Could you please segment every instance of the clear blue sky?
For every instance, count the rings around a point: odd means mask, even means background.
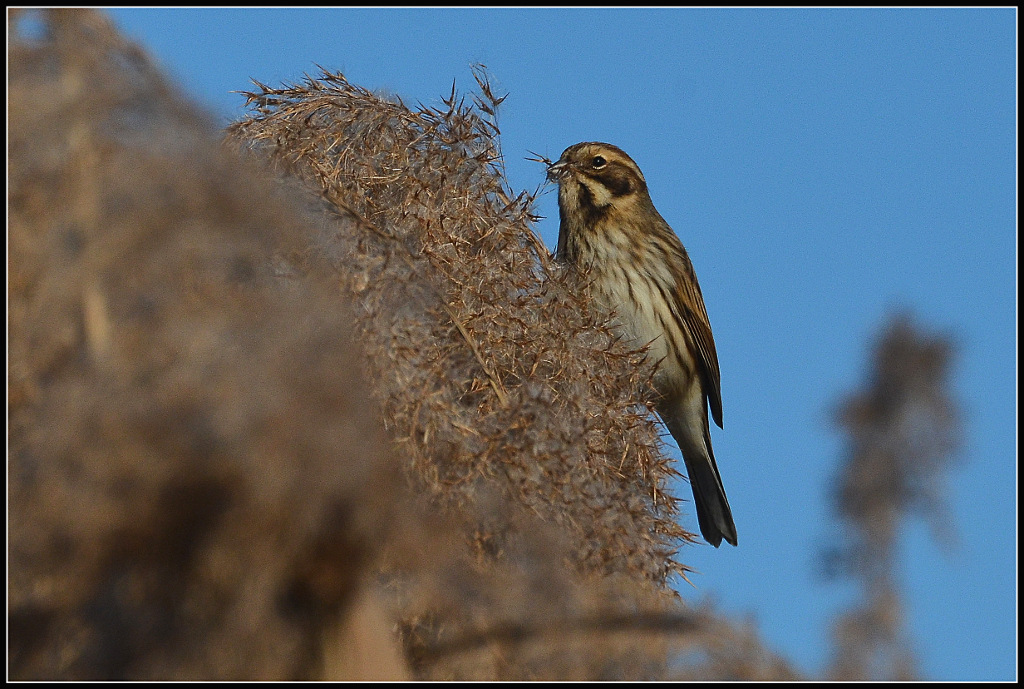
[[[486,63],[500,92],[509,92],[499,117],[511,186],[532,191],[544,179],[541,165],[523,160],[529,149],[556,158],[566,146],[585,140],[609,141],[627,150],[644,170],[654,202],[688,247],[702,285],[721,361],[725,430],[713,429],[713,441],[740,534],[740,548],[686,547],[680,558],[700,571],[680,592],[688,599],[712,598],[728,615],[753,619],[770,645],[808,674],[825,669],[829,620],[852,599],[851,587],[823,582],[818,575],[818,555],[833,534],[827,494],[843,446],[828,417],[838,397],[863,384],[871,339],[894,309],[908,309],[925,329],[952,332],[961,347],[953,381],[966,421],[966,449],[949,482],[960,547],[947,551],[934,546],[924,523],[910,523],[902,540],[908,623],[927,677],[944,680],[1007,680],[1016,678],[1017,485],[1016,302],[1016,10],[856,10],[520,9],[152,10],[112,10],[121,28],[148,48],[185,89],[225,122],[238,117],[250,77],[272,85],[317,72],[315,64],[342,71],[356,84],[433,105],[452,88],[472,89],[471,63]],[[551,192],[541,199],[539,231],[550,248],[558,237],[556,198]]]

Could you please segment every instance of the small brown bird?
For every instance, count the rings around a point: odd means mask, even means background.
[[[616,315],[624,333],[636,347],[648,346],[648,357],[659,363],[653,380],[659,396],[657,410],[681,450],[692,487],[701,534],[717,548],[723,539],[735,546],[737,542],[736,528],[712,450],[708,418],[708,404],[717,426],[722,427],[720,372],[709,320],[693,266],[680,240],[652,203],[644,176],[634,161],[620,148],[606,143],[586,142],[567,147],[558,161],[548,166],[548,177],[559,184],[560,227],[556,259],[587,276],[595,300]]]

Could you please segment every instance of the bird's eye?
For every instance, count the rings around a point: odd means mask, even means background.
[[[592,163],[592,167],[595,169],[600,169],[604,167],[607,163],[606,159],[599,155],[593,158]]]

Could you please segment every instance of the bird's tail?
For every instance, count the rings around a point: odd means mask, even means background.
[[[708,423],[705,416],[702,437],[695,438],[696,442],[685,442],[689,435],[674,427],[674,419],[666,418],[666,424],[679,445],[682,452],[694,498],[700,531],[705,540],[715,547],[719,547],[723,539],[733,546],[737,546],[737,534],[731,511],[713,453]]]

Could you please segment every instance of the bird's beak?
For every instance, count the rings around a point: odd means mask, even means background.
[[[550,181],[559,182],[563,178],[567,171],[568,161],[561,159],[547,167],[547,177]]]

